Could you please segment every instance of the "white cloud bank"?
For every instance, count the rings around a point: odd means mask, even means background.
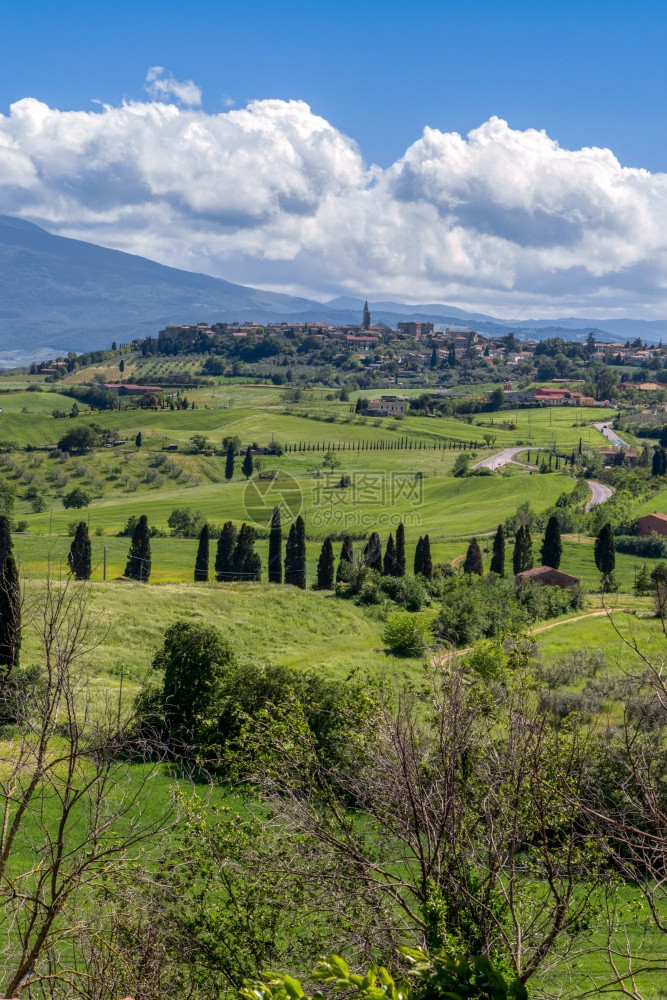
[[[516,131],[496,117],[464,136],[428,128],[397,162],[384,170],[366,165],[356,144],[300,101],[258,100],[246,108],[214,114],[165,102],[171,95],[183,105],[197,105],[202,97],[192,82],[180,83],[154,66],[146,83],[155,99],[91,112],[60,112],[28,97],[14,104],[0,120],[0,212],[33,220],[51,231],[141,254],[165,263],[256,285],[326,297],[343,292],[463,305],[510,316],[587,314],[659,316],[667,313],[667,175],[622,166],[608,149],[565,150],[541,130]]]

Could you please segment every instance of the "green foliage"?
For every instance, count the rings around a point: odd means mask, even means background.
[[[529,528],[527,524],[520,524],[516,532],[513,556],[513,571],[515,576],[519,573],[531,569],[533,565],[532,540]]]
[[[77,526],[76,531],[68,555],[68,562],[70,570],[77,580],[89,580],[92,568],[92,550],[87,523],[81,520]]]
[[[342,543],[338,566],[336,572],[336,583],[345,582],[349,579],[351,569],[353,561],[353,545],[350,536],[346,535]]]
[[[406,566],[405,543],[405,530],[404,525],[401,521],[396,528],[396,576],[401,577],[405,576]]]
[[[426,651],[429,632],[427,623],[419,615],[404,613],[395,613],[388,616],[383,633],[383,639],[387,647],[393,654],[401,656],[420,656]]]
[[[0,514],[0,567],[4,562],[5,558],[12,553],[12,547],[11,526],[9,518],[6,514]]]
[[[272,514],[269,538],[268,569],[268,579],[270,583],[275,583],[280,584],[282,581],[282,537],[281,516],[279,507],[274,507]]]
[[[143,582],[148,582],[151,570],[151,559],[150,538],[147,519],[147,515],[141,515],[134,530],[124,574],[126,577]]]
[[[499,524],[494,538],[492,550],[492,557],[489,571],[501,577],[505,577],[505,534],[503,525]]]
[[[394,577],[398,576],[397,569],[396,549],[392,532],[390,534],[387,541],[383,563],[383,574],[386,576],[390,576]]]
[[[413,570],[415,576],[422,576],[429,581],[433,575],[433,569],[430,546],[430,537],[427,535],[423,537],[419,536],[415,551]]]
[[[225,477],[227,481],[232,481],[234,473],[235,457],[237,451],[237,447],[235,441],[230,440],[227,446],[225,470]]]
[[[363,1000],[528,1000],[528,993],[523,983],[505,974],[485,955],[466,956],[446,948],[436,949],[429,953],[421,949],[402,948],[398,950],[409,967],[409,979],[396,981],[384,966],[373,965],[363,974],[353,974],[344,960],[335,954],[319,961],[310,977],[329,988]],[[260,981],[249,981],[239,992],[243,1000],[309,1000],[299,981],[286,974],[266,973]]]
[[[92,499],[89,493],[81,487],[76,487],[63,497],[63,506],[67,509],[80,509],[89,505]]]
[[[483,575],[483,565],[482,554],[476,538],[472,538],[469,544],[463,564],[463,572],[467,574],[475,574],[481,576]]]
[[[252,476],[254,467],[251,448],[250,445],[247,449],[242,465],[242,474],[248,479]]]
[[[256,534],[255,529],[251,526],[243,523],[237,537],[232,559],[233,579],[246,582],[259,581],[261,577],[261,561],[259,556],[254,550]]]
[[[167,520],[167,524],[171,530],[172,536],[180,538],[194,538],[198,537],[205,523],[205,519],[201,512],[187,507],[179,507],[172,510]]]
[[[331,538],[326,538],[323,544],[321,550],[317,568],[317,590],[332,590],[334,586],[334,579],[335,561],[333,547]]]
[[[306,589],[306,555],[305,522],[300,514],[295,522],[291,525],[286,546],[284,574],[284,583]]]
[[[208,582],[209,558],[209,529],[207,524],[204,524],[200,533],[195,565],[194,572],[194,582]]]
[[[667,537],[654,532],[648,536],[632,535],[621,535],[615,536],[614,541],[616,551],[644,558],[650,558],[667,559]]]
[[[236,529],[232,521],[227,521],[224,524],[219,537],[216,550],[215,567],[216,580],[219,582],[229,581],[234,579],[234,554],[237,534]]]
[[[99,436],[91,427],[85,426],[78,426],[68,431],[58,442],[58,446],[59,450],[71,453],[84,453],[99,445]]]
[[[11,484],[0,477],[0,517],[11,517],[15,501],[15,489]]]
[[[557,515],[552,515],[549,519],[546,529],[541,550],[541,556],[542,564],[558,570],[562,556],[562,546],[559,522]]]
[[[10,552],[5,558],[0,569],[0,667],[5,678],[18,663],[21,644],[21,599],[19,577],[16,561]]]
[[[364,564],[369,568],[381,574],[383,569],[382,562],[382,555],[380,538],[377,532],[372,532],[363,551]]]
[[[611,524],[607,522],[600,530],[595,542],[594,551],[595,561],[598,571],[602,574],[603,578],[607,578],[613,573],[615,566],[615,544]]]

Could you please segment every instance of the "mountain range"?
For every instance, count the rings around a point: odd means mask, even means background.
[[[167,324],[251,320],[259,322],[312,321],[343,324],[360,322],[364,299],[344,296],[322,302],[235,284],[222,279],[169,267],[142,257],[53,234],[32,223],[9,216],[0,216],[0,366],[6,367],[57,356],[68,351],[84,351],[108,347],[113,340],[121,342],[156,333]],[[413,305],[383,299],[370,302],[373,320],[395,326],[398,321],[415,320],[432,321],[441,326],[470,326],[487,335],[502,335],[512,330],[523,336],[541,339],[552,336],[583,341],[591,330],[619,342],[638,336],[650,342],[667,337],[667,321],[616,319],[594,321],[576,317],[553,320],[508,321],[442,304]]]

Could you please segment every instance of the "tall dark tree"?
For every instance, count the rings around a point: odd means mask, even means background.
[[[295,556],[295,585],[302,589],[306,589],[306,559],[307,561],[305,522],[303,518],[300,514],[296,520],[295,525],[296,533]]]
[[[68,556],[69,569],[77,580],[90,580],[92,568],[92,551],[88,528],[86,521],[80,521],[77,526],[73,540],[71,544]]]
[[[221,582],[232,580],[234,567],[233,558],[237,533],[235,526],[230,520],[224,523],[219,537],[216,550],[215,567],[216,581]]]
[[[327,537],[322,546],[317,568],[317,590],[332,590],[334,586],[334,575],[335,563],[334,552],[331,538]]]
[[[396,566],[396,549],[392,533],[390,533],[386,547],[383,562],[383,574],[387,576],[397,577]]]
[[[396,576],[401,577],[405,575],[406,569],[405,534],[404,524],[401,522],[397,525],[396,532]]]
[[[9,554],[5,557],[0,570],[0,665],[2,675],[6,678],[13,667],[18,664],[21,641],[21,600],[19,579],[17,566],[13,555]]]
[[[558,519],[555,515],[551,515],[547,524],[541,550],[541,558],[542,564],[558,570],[562,556],[562,544]]]
[[[0,513],[0,567],[4,564],[4,560],[7,556],[12,554],[13,546],[11,532],[11,523],[9,517]]]
[[[363,310],[362,325],[363,329],[368,330],[371,325],[371,316],[368,301],[365,301]]]
[[[142,445],[142,433],[143,432],[139,431],[136,436],[135,439],[135,446],[139,449]]]
[[[483,575],[483,563],[482,554],[477,540],[474,536],[470,541],[463,564],[463,572],[467,574],[475,574],[481,576]]]
[[[194,571],[194,582],[208,582],[209,568],[209,525],[205,523],[202,528],[199,536],[199,540]]]
[[[282,583],[282,533],[280,509],[275,507],[272,514],[269,538],[268,569],[268,578],[269,582],[278,584]]]
[[[306,587],[306,557],[305,534],[305,524],[300,514],[291,526],[286,546],[284,582],[305,590]]]
[[[430,360],[430,369],[436,369],[438,362],[438,356],[437,349],[436,345],[433,345]]]
[[[423,537],[419,536],[416,546],[413,565],[413,572],[416,577],[422,573],[423,554]]]
[[[516,533],[513,557],[513,570],[515,575],[521,572],[531,569],[533,565],[532,540],[530,531],[527,525],[520,525]]]
[[[414,576],[421,575],[428,579],[432,579],[432,562],[430,548],[430,540],[428,535],[422,537],[420,536],[417,543],[414,560]]]
[[[363,551],[364,563],[367,567],[382,574],[382,555],[380,538],[377,532],[372,532]]]
[[[228,481],[232,480],[234,474],[235,456],[235,448],[233,443],[230,443],[227,448],[225,470],[225,477]]]
[[[141,515],[134,529],[124,575],[129,578],[143,582],[148,582],[151,570],[151,551],[147,515]]]
[[[352,541],[349,535],[346,535],[343,540],[339,561],[336,573],[336,582],[344,581],[348,579],[353,561],[353,548]]]
[[[252,476],[254,467],[253,462],[253,458],[250,445],[248,446],[242,465],[242,472],[244,476],[248,479]]]
[[[667,472],[667,449],[655,447],[652,462],[652,476],[664,476]]]
[[[492,557],[489,571],[501,577],[505,577],[505,534],[503,525],[499,524],[493,541],[492,552]]]
[[[663,425],[660,437],[659,443],[661,448],[667,449],[667,425]]]
[[[123,358],[121,358],[119,364],[119,371],[122,375],[123,374],[125,369],[125,363]]]
[[[233,555],[233,575],[235,579],[244,582],[258,582],[261,578],[261,561],[259,556],[254,550],[254,544],[256,535],[254,527],[243,523],[237,537],[236,544]]]
[[[594,555],[596,566],[598,570],[606,581],[613,574],[615,567],[615,545],[613,533],[610,523],[606,523],[601,529],[596,539],[594,547]]]
[[[3,669],[0,672],[6,678],[13,667],[18,664],[21,644],[21,593],[17,565],[13,555],[9,554],[5,558],[0,567],[0,665]]]

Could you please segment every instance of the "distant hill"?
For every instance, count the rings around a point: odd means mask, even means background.
[[[123,341],[155,333],[166,324],[244,320],[346,323],[359,322],[364,300],[343,296],[326,303],[252,288],[205,275],[168,267],[142,257],[50,234],[35,224],[0,215],[0,366],[17,365],[73,350],[80,351],[109,346],[112,340]],[[541,339],[552,336],[583,340],[591,329],[619,342],[638,335],[647,340],[667,339],[667,321],[612,320],[595,322],[582,319],[508,321],[442,304],[409,305],[388,300],[371,302],[372,319],[392,325],[405,320],[426,320],[441,325],[471,326],[488,335],[501,335],[511,330]]]

